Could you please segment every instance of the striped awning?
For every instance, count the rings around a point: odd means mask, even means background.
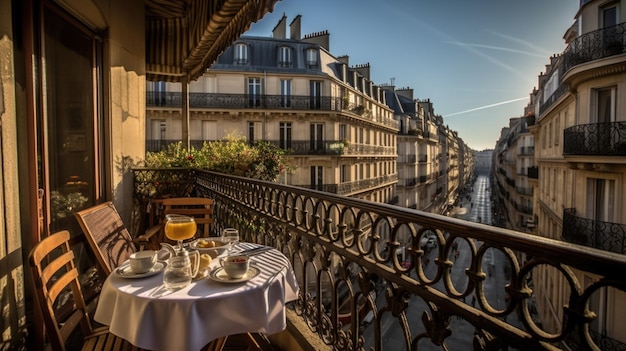
[[[196,80],[215,59],[254,23],[273,10],[273,6],[279,0],[145,0],[146,8],[146,66],[147,80],[176,82]]]

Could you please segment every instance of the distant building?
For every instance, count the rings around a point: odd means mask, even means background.
[[[530,221],[537,235],[582,245],[620,255],[626,254],[626,120],[626,40],[626,0],[615,1],[581,0],[575,23],[563,35],[568,46],[563,53],[551,57],[545,71],[538,78],[538,89],[531,93],[533,111],[525,111],[536,118],[528,121],[528,129],[534,137],[534,166],[528,167],[529,185],[534,188],[533,211],[535,220]],[[624,327],[626,323],[626,292],[603,287],[597,277],[575,271],[571,272],[588,287],[595,283],[598,287],[593,294],[578,301],[566,301],[572,287],[568,278],[569,271],[560,271],[553,266],[542,264],[533,269],[532,288],[535,293],[538,321],[544,330],[556,333],[564,327],[564,322],[572,317],[564,307],[571,303],[586,304],[597,314],[577,317],[590,318],[589,333],[597,345],[605,345],[606,349],[620,349],[626,346]],[[576,349],[577,340],[564,340],[569,348]]]
[[[394,119],[392,110],[386,105],[384,93],[369,78],[369,64],[350,67],[348,56],[336,57],[329,52],[329,35],[326,31],[300,37],[300,15],[289,24],[290,37],[287,37],[286,16],[275,26],[272,38],[243,36],[224,52],[199,80],[190,84],[190,144],[198,146],[205,141],[221,140],[229,135],[239,135],[251,142],[264,140],[290,151],[289,161],[296,169],[279,181],[289,184],[385,203],[393,202],[397,180],[396,158],[398,122]],[[181,89],[176,85],[156,83],[148,86],[148,101],[146,141],[148,150],[155,150],[171,141],[180,140],[181,114],[177,101]]]

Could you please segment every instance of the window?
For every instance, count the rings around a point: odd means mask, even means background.
[[[252,77],[248,79],[248,95],[249,107],[261,107],[261,78]]]
[[[262,123],[260,122],[248,122],[248,141],[251,143],[256,142],[254,141],[262,140]]]
[[[347,130],[347,125],[345,124],[340,124],[339,127],[339,140],[342,140],[349,141]]]
[[[310,84],[310,109],[318,110],[321,109],[321,94],[322,82],[320,81],[311,81]]]
[[[562,131],[560,125],[560,116],[557,116],[555,122],[555,130],[554,141],[555,145],[559,145],[560,139],[560,134]]]
[[[285,46],[281,46],[279,49],[279,59],[278,63],[280,67],[291,67],[292,63],[292,49],[289,47]]]
[[[248,62],[248,45],[244,43],[237,43],[235,46],[234,60],[234,64],[247,64]]]
[[[586,198],[587,202],[586,207],[587,209],[586,214],[587,218],[604,222],[614,222],[614,216],[613,214],[615,206],[615,180],[604,179],[588,178],[587,181]]]
[[[311,188],[317,190],[323,190],[323,167],[321,166],[311,166],[310,169]]]
[[[288,149],[292,147],[291,145],[292,135],[292,124],[289,122],[280,122],[279,126],[280,128],[280,136],[279,147],[282,149]]]
[[[341,165],[340,170],[340,182],[343,183],[348,181],[350,172],[350,165]]]
[[[611,27],[617,25],[618,22],[617,17],[618,15],[617,6],[610,6],[612,7],[607,7],[602,9],[602,24],[604,28]]]
[[[613,86],[609,88],[604,88],[595,90],[595,115],[596,120],[591,122],[606,123],[615,121],[615,96],[616,90]]]
[[[103,90],[102,83],[102,43],[96,34],[87,29],[67,20],[54,6],[50,5],[42,13],[44,26],[40,40],[41,50],[45,64],[42,71],[33,72],[46,88],[46,94],[39,97],[44,101],[45,112],[37,122],[46,126],[46,135],[37,142],[36,156],[45,166],[38,169],[39,184],[51,195],[50,204],[50,232],[65,229],[71,230],[73,236],[83,234],[78,230],[74,230],[68,218],[73,217],[73,212],[95,204],[97,200],[104,198],[103,173],[105,162],[101,148],[104,121],[102,103]],[[153,126],[156,131],[157,137],[161,137],[160,122]],[[70,206],[58,205],[70,200],[74,203]]]
[[[306,50],[306,64],[308,68],[313,68],[318,67],[318,53],[317,49],[313,48],[310,48]]]
[[[215,121],[202,121],[202,140],[208,141],[212,141],[217,140],[217,122]]]
[[[310,150],[315,151],[324,151],[323,130],[323,124],[319,123],[312,123],[310,126]]]
[[[280,82],[281,95],[280,98],[280,106],[283,107],[291,107],[292,84],[292,80],[281,79]]]

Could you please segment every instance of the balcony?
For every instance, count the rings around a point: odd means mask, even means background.
[[[617,25],[601,29],[581,35],[571,42],[563,53],[564,73],[575,66],[596,60],[621,54],[626,52],[626,22]]]
[[[563,154],[573,156],[578,155],[601,156],[626,156],[626,122],[612,122],[610,123],[596,123],[572,126],[564,130],[564,137]]]
[[[597,285],[581,281],[582,274],[570,274],[570,269],[598,277],[600,283],[614,289],[623,289],[625,283],[626,257],[559,241],[414,210],[290,186],[198,170],[167,170],[177,186],[159,188],[165,181],[155,182],[151,180],[159,170],[135,168],[135,195],[138,206],[143,206],[148,198],[177,195],[171,191],[189,188],[178,183],[188,181],[193,188],[193,195],[214,198],[216,205],[214,212],[217,229],[230,226],[239,227],[242,240],[274,246],[290,257],[301,288],[299,300],[291,304],[289,318],[303,330],[290,329],[287,333],[308,332],[319,342],[332,346],[336,350],[414,350],[431,343],[446,348],[455,341],[479,349],[498,349],[539,350],[568,349],[568,340],[575,340],[577,349],[594,349],[590,326],[598,312],[589,308]],[[566,274],[561,278],[577,288],[564,290],[563,325],[557,331],[545,330],[534,312],[533,302],[540,282],[552,277],[541,277],[547,266],[553,267],[554,274]],[[420,245],[421,239],[433,237],[437,245],[428,253]],[[505,269],[494,270],[493,255],[503,255]],[[462,248],[469,261],[458,261],[454,255],[456,248]],[[503,298],[495,299],[487,291],[491,287]],[[455,272],[464,279],[451,279]]]
[[[323,96],[301,96],[293,95],[289,96],[261,94],[256,95],[242,94],[196,93],[189,93],[189,108],[194,109],[266,109],[303,111],[301,110],[333,111],[347,113],[358,116],[360,120],[366,120],[398,129],[398,122],[392,118],[384,118],[374,115],[363,106],[346,103],[341,97]],[[180,109],[182,105],[182,92],[170,92],[148,91],[146,95],[146,108],[167,108]]]
[[[624,255],[626,254],[626,225],[583,218],[576,216],[576,212],[575,208],[566,208],[563,212],[563,229],[562,236],[565,241],[598,249],[618,253]]]

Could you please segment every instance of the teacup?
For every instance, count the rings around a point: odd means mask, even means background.
[[[157,251],[151,250],[143,250],[131,254],[129,259],[130,263],[131,270],[135,273],[140,274],[145,273],[151,270],[157,261]]]
[[[231,256],[221,257],[219,261],[221,266],[229,277],[229,278],[234,279],[239,279],[243,277],[247,273],[249,269],[249,264],[250,260],[248,256],[242,255]]]

